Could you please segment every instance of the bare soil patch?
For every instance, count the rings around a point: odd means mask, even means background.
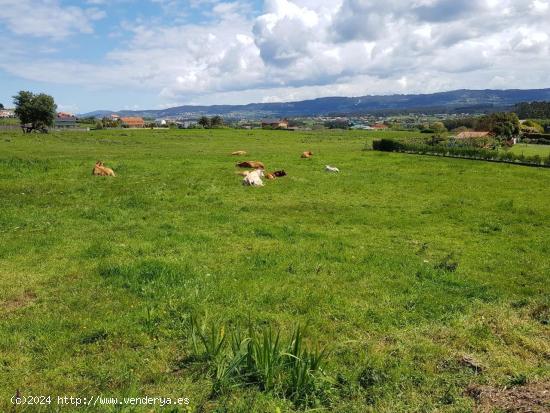
[[[3,313],[9,313],[15,311],[28,305],[38,297],[34,292],[30,291],[25,291],[24,293],[16,297],[0,303],[0,311]]]
[[[550,381],[544,382],[532,383],[522,386],[507,388],[498,388],[490,386],[484,386],[472,385],[467,390],[467,394],[476,400],[476,413],[487,413],[497,411],[520,413],[542,413],[550,411]]]

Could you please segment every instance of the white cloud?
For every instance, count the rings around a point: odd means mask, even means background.
[[[73,6],[64,6],[55,0],[40,0],[36,1],[26,0],[0,0],[0,22],[3,22],[10,31],[17,35],[41,36],[53,38],[63,38],[75,33],[92,33],[93,29],[92,22],[101,19],[105,17],[105,12],[93,7],[89,8],[85,8]]]
[[[533,0],[266,0],[262,11],[253,18],[251,4],[244,0],[234,1],[194,0],[189,7],[199,7],[208,18],[203,23],[174,23],[164,26],[139,22],[124,25],[132,37],[128,43],[115,46],[100,63],[86,63],[76,60],[32,56],[33,65],[28,64],[30,57],[10,52],[0,67],[25,78],[63,84],[84,85],[91,88],[124,87],[155,92],[166,102],[197,103],[241,103],[266,100],[289,100],[324,96],[384,93],[429,92],[459,88],[510,87],[550,87],[549,54],[550,29],[547,24],[550,14],[549,1]],[[71,11],[84,20],[84,24],[59,26],[56,34],[43,34],[56,37],[92,30],[93,13],[79,8]],[[3,15],[1,19],[11,24],[12,19]],[[167,5],[171,0],[152,0]],[[34,28],[33,35],[47,29]],[[9,26],[16,33],[24,29]]]

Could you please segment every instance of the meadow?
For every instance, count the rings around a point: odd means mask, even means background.
[[[517,154],[523,154],[526,156],[538,155],[542,157],[549,156],[550,154],[550,145],[530,144],[523,143],[519,143],[510,148],[510,151]]]
[[[163,130],[66,132],[27,136],[0,131],[0,412],[14,408],[9,400],[17,391],[24,395],[189,397],[190,404],[167,411],[236,412],[291,412],[309,410],[339,412],[467,412],[475,410],[475,401],[465,392],[471,384],[499,387],[549,382],[550,169],[381,152],[366,150],[374,137],[401,137],[406,133],[350,131],[247,131],[225,130]],[[189,326],[193,315],[208,325],[270,327],[287,340],[298,325],[304,327],[305,346],[326,349],[321,389],[306,405],[254,385],[234,385],[221,392],[213,392],[215,380],[193,347]],[[284,169],[289,175],[258,188],[242,187],[234,163],[245,159],[263,160],[268,170]],[[138,412],[161,411],[152,407],[104,406],[78,408],[73,411]],[[116,171],[117,178],[95,177],[90,174],[97,159]],[[20,408],[16,411],[58,411],[52,406]],[[341,174],[324,173],[324,164],[340,167]],[[237,149],[250,152],[246,159],[228,155]],[[299,159],[306,149],[315,153],[313,159]]]

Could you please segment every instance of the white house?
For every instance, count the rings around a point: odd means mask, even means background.
[[[15,114],[14,110],[10,109],[0,109],[0,118],[15,118]]]

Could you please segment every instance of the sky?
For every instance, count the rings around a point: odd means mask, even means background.
[[[53,95],[60,110],[79,113],[100,109],[157,109],[187,104],[241,104],[255,102],[293,101],[328,96],[355,96],[401,93],[427,93],[465,88],[470,89],[550,88],[550,0],[125,0],[0,0],[0,103],[10,107],[13,95],[22,89]]]

